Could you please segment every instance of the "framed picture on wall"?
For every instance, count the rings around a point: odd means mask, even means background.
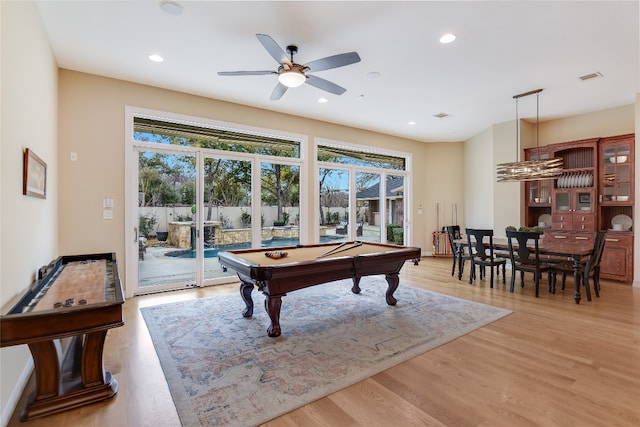
[[[46,170],[48,165],[34,153],[30,149],[26,148],[24,153],[23,170],[23,194],[26,195],[46,199]]]

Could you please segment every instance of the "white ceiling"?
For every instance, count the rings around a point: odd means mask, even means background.
[[[489,2],[484,1],[404,2],[394,1],[314,2],[266,1],[181,1],[185,11],[177,17],[160,10],[160,1],[37,1],[59,67],[116,78],[424,141],[462,141],[494,124],[515,119],[514,95],[540,88],[540,121],[634,103],[639,89],[639,1],[523,1]],[[363,61],[341,68],[316,73],[348,90],[339,97],[307,85],[288,90],[280,101],[268,101],[277,80],[276,75],[232,77],[217,76],[218,71],[253,70],[276,70],[278,65],[255,38],[256,32],[270,35],[283,49],[291,43],[300,47],[295,62],[302,63],[344,52],[357,51]],[[520,118],[535,118],[535,96],[520,99]],[[437,39],[445,32],[456,33],[457,41],[443,46]],[[598,71],[605,77],[584,81],[578,77]],[[155,63],[146,58],[153,52],[164,56],[165,62]],[[381,73],[379,78],[367,77],[370,72]],[[437,113],[447,113],[451,117],[435,118]],[[323,104],[316,101],[323,95],[329,101]]]

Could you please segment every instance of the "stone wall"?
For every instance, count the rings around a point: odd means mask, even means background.
[[[205,222],[205,236],[209,236],[206,243],[211,246],[230,245],[251,242],[251,229],[247,228],[235,229],[223,229],[219,221]],[[167,244],[176,248],[185,249],[191,248],[191,235],[194,226],[192,222],[170,222],[168,225],[168,235]],[[274,238],[291,239],[295,239],[299,238],[299,228],[296,226],[284,226],[282,227],[263,227],[261,238],[264,241],[270,240]],[[212,239],[207,229],[208,227],[212,227],[213,233]]]

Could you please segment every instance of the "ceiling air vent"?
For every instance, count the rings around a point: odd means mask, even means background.
[[[450,115],[446,113],[440,113],[433,115],[434,117],[442,119],[443,118],[449,117]]]
[[[603,75],[599,72],[595,72],[593,73],[584,75],[579,77],[580,80],[584,81],[596,78],[603,77]]]

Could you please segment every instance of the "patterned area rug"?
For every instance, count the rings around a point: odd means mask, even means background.
[[[281,324],[282,336],[270,339],[265,333],[270,321],[262,306],[264,297],[255,291],[253,295],[256,306],[253,318],[247,319],[240,314],[245,305],[237,294],[160,305],[141,309],[148,327],[183,426],[257,425],[346,387],[472,331],[507,315],[510,311],[403,285],[394,293],[399,303],[393,307],[386,304],[384,296],[387,285],[383,276],[372,276],[361,279],[362,294],[351,294],[351,280],[338,281],[293,292],[282,298]]]

